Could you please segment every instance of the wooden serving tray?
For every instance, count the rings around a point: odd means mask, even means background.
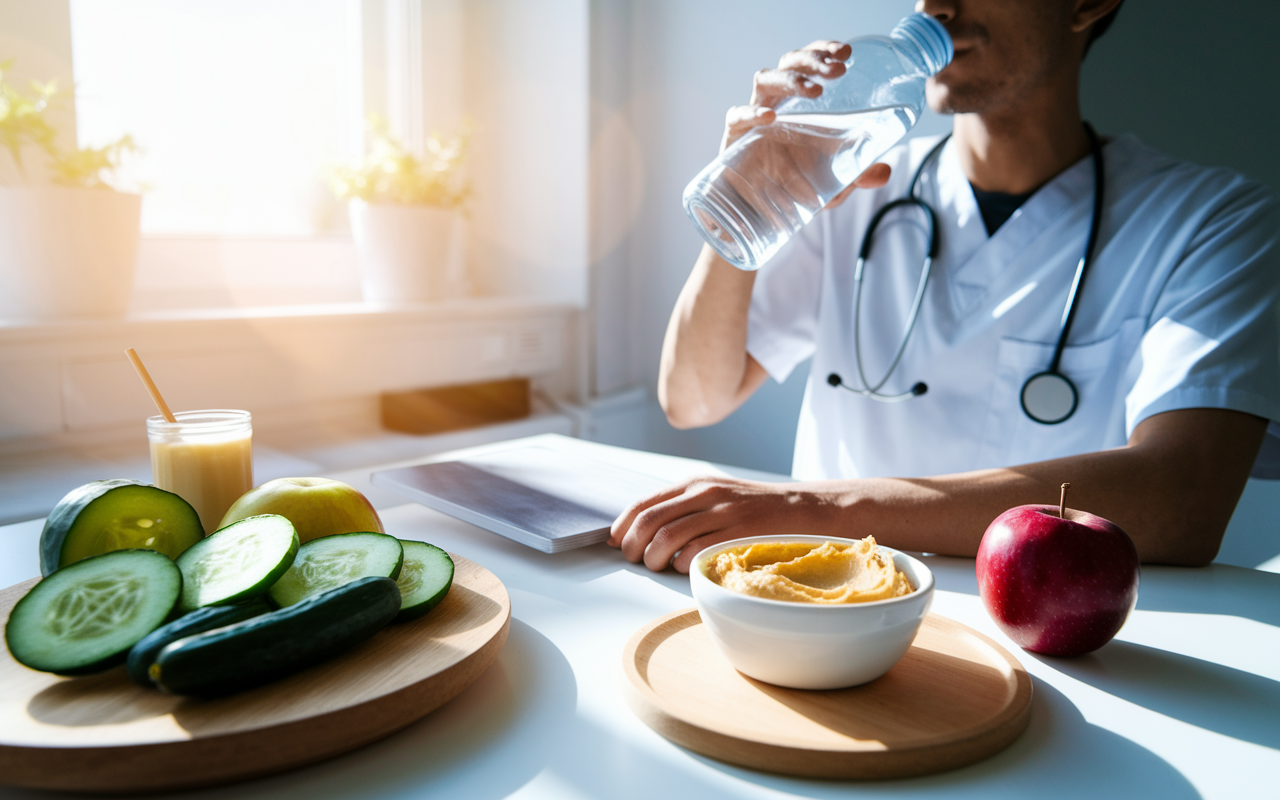
[[[651,728],[677,744],[715,759],[754,769],[806,777],[853,779],[880,779],[923,775],[955,768],[989,757],[1012,743],[1028,725],[1032,690],[1030,678],[1018,662],[994,641],[959,623],[933,614],[927,615],[908,654],[886,675],[866,685],[842,690],[816,691],[781,688],[746,677],[733,668],[711,640],[695,608],[660,617],[636,633],[624,651],[625,690],[630,707]]]
[[[444,601],[420,620],[390,626],[350,652],[290,677],[253,690],[213,700],[183,699],[129,683],[122,667],[94,676],[69,679],[34,671],[14,662],[6,647],[0,653],[0,783],[43,789],[120,793],[155,792],[220,784],[271,774],[329,758],[376,741],[416,721],[461,692],[496,659],[510,628],[510,600],[503,584],[487,569],[456,555],[454,584]],[[13,606],[37,580],[32,580],[0,591],[0,616],[6,621]]]

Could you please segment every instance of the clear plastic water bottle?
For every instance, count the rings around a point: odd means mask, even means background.
[[[811,76],[824,90],[817,98],[790,97],[776,106],[776,122],[751,129],[694,178],[684,191],[684,209],[707,242],[728,262],[743,270],[757,270],[828,203],[906,134],[919,118],[925,103],[925,80],[943,69],[953,58],[953,43],[942,24],[924,13],[915,13],[902,20],[888,36],[871,36],[852,40],[846,75],[833,79]]]

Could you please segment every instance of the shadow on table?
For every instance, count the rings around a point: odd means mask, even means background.
[[[694,755],[696,759],[745,781],[794,795],[815,798],[846,798],[852,795],[865,798],[922,796],[990,800],[997,798],[1159,797],[1165,800],[1200,797],[1199,793],[1177,769],[1156,754],[1129,739],[1087,722],[1068,698],[1048,684],[1033,678],[1035,692],[1030,723],[1026,732],[1005,751],[971,766],[930,776],[889,781],[847,782],[803,780],[752,772]]]
[[[1142,610],[1218,614],[1247,618],[1280,628],[1280,574],[1219,564],[1199,568],[1143,566],[1137,608]]]
[[[1098,652],[1075,658],[1054,658],[1027,654],[1084,683],[1166,716],[1234,738],[1280,750],[1280,726],[1275,711],[1280,708],[1280,682],[1251,673],[1191,657],[1116,639]]]
[[[502,560],[508,559],[554,573],[554,579],[579,584],[585,584],[619,572],[629,572],[691,597],[688,576],[669,569],[657,573],[640,564],[634,564],[626,560],[620,551],[603,543],[554,554],[542,553],[507,540],[491,541],[487,543],[487,551],[478,557],[485,566],[496,572],[508,587],[542,591],[541,576],[533,570],[518,571],[502,570]]]
[[[1265,624],[1280,627],[1280,574],[1222,564],[1196,568],[1144,565],[1137,606],[1139,610],[1229,615],[1252,619]],[[931,555],[919,556],[933,572],[937,589],[978,596],[974,559]]]
[[[627,571],[651,580],[691,597],[687,577],[670,569],[657,573],[627,561],[618,550],[602,543],[553,554],[544,553],[501,536],[419,506],[404,506],[384,515],[384,521],[396,535],[423,540],[476,561],[497,574],[509,588],[539,589],[539,570],[550,572],[558,579],[584,584],[615,573]],[[432,522],[429,526],[421,524],[424,517]],[[518,570],[505,569],[510,565],[523,567]]]
[[[567,659],[551,641],[520,620],[513,619],[508,640],[497,662],[461,694],[420,721],[382,741],[346,755],[283,775],[199,792],[186,792],[171,797],[237,800],[325,800],[329,798],[454,797],[487,798],[509,796],[543,770],[562,744],[545,732],[571,728],[577,702],[577,684]]]
[[[557,578],[580,583],[586,583],[614,573],[625,571],[654,581],[666,587],[692,597],[688,576],[669,568],[661,572],[654,572],[642,564],[635,564],[628,561],[619,550],[602,543],[556,555],[554,567]]]
[[[935,589],[975,596],[979,595],[976,577],[974,558],[966,558],[912,553],[928,566],[935,578]]]

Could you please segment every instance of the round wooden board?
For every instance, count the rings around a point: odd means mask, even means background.
[[[455,582],[445,600],[420,620],[390,626],[344,655],[261,688],[214,700],[180,698],[131,684],[122,667],[90,677],[66,678],[33,671],[13,661],[6,647],[0,655],[0,783],[36,788],[111,793],[154,792],[222,784],[283,771],[338,755],[378,740],[418,720],[462,691],[496,659],[510,628],[510,602],[505,587],[489,570],[455,555]],[[0,616],[6,621],[13,606],[36,581],[32,580],[0,591]]]
[[[884,677],[858,688],[824,691],[786,689],[751,679],[736,671],[713,644],[695,608],[660,617],[636,633],[624,652],[625,689],[630,707],[651,728],[677,744],[715,759],[754,769],[806,777],[849,779],[881,779],[923,775],[960,767],[991,756],[1014,741],[1028,724],[1032,689],[1030,678],[1015,658],[992,640],[956,621],[928,614],[908,654]]]

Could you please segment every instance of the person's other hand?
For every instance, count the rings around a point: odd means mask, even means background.
[[[620,549],[629,561],[643,564],[658,572],[672,566],[686,574],[695,555],[708,546],[732,539],[770,534],[813,533],[821,528],[820,511],[831,504],[816,492],[798,490],[794,484],[757,482],[730,478],[706,477],[677,484],[634,504],[621,514],[612,526],[609,545]]]
[[[848,44],[832,40],[818,40],[799,50],[792,51],[782,56],[776,69],[761,69],[754,75],[751,99],[748,105],[731,107],[727,113],[725,128],[720,148],[722,152],[752,129],[776,121],[774,106],[789,97],[796,96],[815,98],[822,94],[823,87],[809,77],[838,78],[846,73],[845,62],[852,52]],[[838,207],[855,188],[872,189],[882,187],[888,182],[891,171],[889,165],[878,163],[872,165],[847,188],[829,202],[824,208]]]

